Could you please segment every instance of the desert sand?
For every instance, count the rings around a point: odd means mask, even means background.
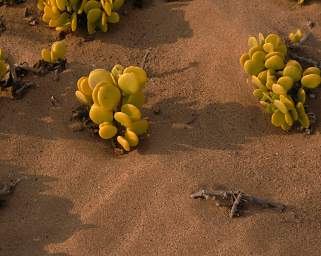
[[[205,0],[167,2],[155,0],[142,9],[132,9],[107,34],[97,33],[94,41],[84,42],[84,33],[77,33],[66,37],[68,68],[60,76],[60,81],[54,81],[53,73],[43,77],[34,77],[37,87],[28,92],[24,98],[16,101],[0,98],[0,178],[5,179],[9,174],[25,178],[17,187],[6,207],[0,210],[0,256],[45,256],[162,255],[190,255],[317,256],[321,255],[321,140],[319,124],[314,135],[309,136],[295,132],[285,133],[271,125],[269,115],[264,113],[253,96],[239,63],[239,55],[247,49],[247,36],[275,32],[283,36],[305,24],[308,18],[321,23],[321,3],[312,0],[303,7],[290,0],[227,0],[223,1]],[[77,79],[94,68],[111,68],[114,64],[139,65],[148,48],[151,52],[145,66],[150,79],[146,89],[148,100],[143,112],[151,121],[150,133],[137,150],[116,158],[109,144],[85,131],[75,133],[69,128],[71,112],[78,104],[74,96]],[[0,8],[0,14],[5,17],[7,29],[0,37],[0,47],[13,55],[17,63],[27,61],[32,64],[39,60],[41,48],[48,47],[58,34],[41,23],[31,28],[23,18],[24,8],[33,5],[32,0],[23,5]],[[200,188],[241,190],[251,194],[286,204],[289,208],[283,213],[266,210],[249,210],[241,218],[228,218],[228,209],[217,207],[213,202],[190,199],[190,194]],[[304,54],[321,60],[320,46],[321,30],[318,26],[313,37],[306,44]],[[311,102],[314,111],[321,119],[320,96]],[[54,109],[50,102],[51,95],[57,99],[60,107]],[[161,109],[156,116],[154,109]]]

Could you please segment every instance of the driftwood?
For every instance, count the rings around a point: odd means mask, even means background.
[[[196,199],[206,199],[206,200],[210,199],[219,201],[218,205],[221,206],[221,202],[224,202],[223,206],[231,207],[230,214],[231,219],[236,216],[240,216],[240,211],[246,204],[251,205],[255,205],[259,206],[263,208],[268,208],[277,210],[281,212],[285,210],[286,206],[282,204],[276,203],[271,202],[261,198],[252,196],[240,191],[229,191],[217,190],[215,191],[201,190],[192,194],[191,193],[191,198]]]

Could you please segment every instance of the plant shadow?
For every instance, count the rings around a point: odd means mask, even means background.
[[[115,25],[111,25],[108,33],[102,33],[98,32],[95,36],[95,39],[103,41],[109,44],[113,44],[122,45],[131,48],[145,49],[151,47],[156,47],[160,45],[174,43],[181,38],[188,38],[193,36],[193,32],[184,16],[184,11],[182,8],[189,4],[190,0],[175,2],[167,2],[159,0],[152,1],[148,1],[146,5],[141,9],[137,8],[128,10],[127,14],[121,16],[121,22]]]
[[[24,255],[69,256],[67,252],[55,253],[50,253],[46,251],[46,246],[50,244],[55,244],[64,242],[78,231],[94,228],[96,227],[93,225],[82,223],[79,215],[71,213],[74,204],[68,199],[48,194],[52,185],[58,180],[52,177],[36,175],[25,175],[25,170],[1,160],[0,165],[1,174],[0,178],[2,183],[8,176],[22,177],[22,181],[17,186],[13,194],[9,199],[5,207],[0,209],[0,221],[1,225],[0,232],[1,241],[0,250],[1,255],[19,256]]]
[[[210,103],[200,108],[196,108],[196,102],[192,102],[183,97],[178,96],[162,100],[146,110],[151,119],[151,123],[150,140],[147,136],[137,150],[143,154],[169,154],[170,152],[195,150],[199,149],[220,150],[237,150],[241,145],[249,142],[253,139],[260,139],[260,137],[278,134],[287,134],[272,126],[270,122],[270,115],[266,114],[257,106],[244,106],[237,102],[215,103]],[[161,113],[157,114],[154,113],[155,109]]]

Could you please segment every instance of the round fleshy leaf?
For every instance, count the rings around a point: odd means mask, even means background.
[[[110,110],[96,104],[93,104],[90,109],[89,114],[90,119],[95,123],[98,124],[100,124],[104,122],[111,122],[113,119],[113,112]]]

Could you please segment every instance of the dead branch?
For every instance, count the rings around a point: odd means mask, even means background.
[[[220,190],[212,191],[205,190],[201,190],[192,194],[191,193],[191,198],[196,199],[210,199],[214,200],[225,201],[227,207],[232,207],[230,213],[230,217],[232,218],[239,215],[239,213],[243,206],[247,204],[251,205],[255,205],[259,206],[263,208],[268,208],[277,210],[281,212],[285,210],[286,206],[282,204],[274,203],[261,198],[252,196],[247,194],[243,192],[227,191]]]
[[[243,198],[243,194],[241,191],[237,196],[232,206],[230,213],[230,217],[233,218],[235,216],[239,216],[239,211],[241,207],[241,205]]]
[[[141,68],[144,69],[145,69],[146,62],[150,53],[151,53],[151,48],[148,48],[146,51],[141,64]]]

